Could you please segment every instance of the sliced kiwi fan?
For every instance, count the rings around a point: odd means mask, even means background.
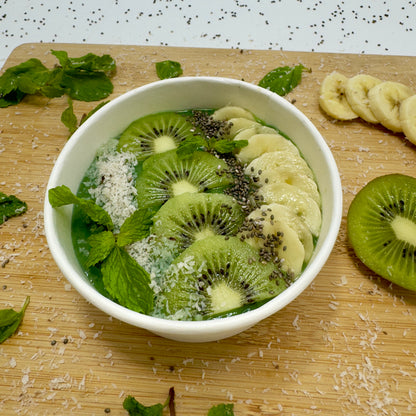
[[[236,235],[244,220],[244,214],[240,205],[230,196],[217,193],[197,193],[195,194],[185,193],[170,199],[161,207],[153,218],[154,225],[151,230],[152,234],[165,237],[175,241],[182,250],[188,247],[194,242],[213,235]]]
[[[162,153],[177,148],[180,142],[190,137],[197,135],[195,131],[195,127],[190,123],[185,115],[172,112],[167,112],[163,113],[153,114],[138,119],[131,123],[128,127],[122,134],[119,141],[118,148],[121,151],[128,151],[134,153],[138,160],[143,160],[153,154]]]
[[[162,297],[166,313],[178,319],[206,319],[222,313],[236,309],[246,304],[250,304],[274,297],[286,288],[286,284],[274,274],[274,266],[270,263],[263,264],[259,259],[258,251],[236,237],[211,236],[197,241],[179,255],[167,270],[162,287],[164,288]]]
[[[400,174],[392,174],[379,177],[371,181],[359,191],[350,206],[347,217],[348,225],[348,234],[349,240],[356,254],[364,264],[376,273],[388,280],[398,285],[411,290],[416,290],[416,178]]]
[[[183,158],[179,158],[176,153],[176,149],[151,156],[144,161],[142,173],[138,178],[136,182],[136,187],[138,191],[138,206],[147,207],[156,207],[160,206],[170,198],[187,192],[191,193],[204,192],[221,191],[232,183],[232,179],[228,173],[228,168],[225,162],[206,152],[194,152],[191,157]]]

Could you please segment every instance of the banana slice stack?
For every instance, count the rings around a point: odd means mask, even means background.
[[[295,276],[300,274],[304,266],[308,262],[312,255],[314,247],[314,240],[318,237],[321,225],[321,203],[320,194],[313,173],[295,145],[288,139],[284,137],[275,129],[257,122],[251,115],[247,115],[236,107],[223,107],[214,114],[214,118],[218,119],[229,120],[232,124],[230,135],[235,140],[243,139],[248,141],[248,145],[239,150],[235,157],[245,166],[245,174],[254,178],[258,186],[257,194],[262,205],[248,215],[240,233],[240,238],[257,248],[272,260],[279,264],[282,268]]]
[[[413,90],[402,83],[390,81],[383,81],[368,74],[359,74],[349,78],[338,72],[333,72],[324,79],[321,85],[319,103],[323,111],[332,117],[339,120],[351,120],[359,117],[370,123],[375,124],[379,123],[393,132],[403,132],[407,139],[416,145],[416,96]]]

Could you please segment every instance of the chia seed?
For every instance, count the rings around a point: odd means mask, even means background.
[[[226,137],[229,135],[232,124],[227,121],[218,120],[214,120],[214,118],[206,112],[196,110],[192,112],[192,117],[189,121],[198,129],[204,133],[206,137],[211,138],[221,139]]]

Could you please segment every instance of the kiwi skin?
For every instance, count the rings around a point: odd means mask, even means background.
[[[377,177],[371,181],[359,191],[350,206],[347,217],[347,226],[348,238],[353,249],[358,258],[369,268],[377,274],[393,283],[410,290],[416,291],[416,252],[415,235],[410,231],[416,228],[416,178],[401,174],[391,174]],[[405,235],[402,239],[398,239],[392,224],[396,218],[404,218],[409,230],[409,238]]]

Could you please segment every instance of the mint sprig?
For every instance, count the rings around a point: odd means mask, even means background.
[[[170,416],[176,416],[174,397],[175,399],[175,394],[173,386],[169,390],[169,394],[167,400],[163,403],[159,403],[149,406],[145,406],[139,402],[132,396],[130,395],[125,398],[123,402],[123,408],[128,411],[129,416],[163,416],[163,410],[168,407]],[[207,416],[234,416],[233,408],[233,404],[220,404],[210,408],[208,412]]]
[[[260,81],[258,85],[264,88],[276,93],[281,96],[284,96],[294,89],[301,81],[303,71],[310,72],[312,71],[301,64],[292,67],[287,66],[276,68],[265,75]]]
[[[67,127],[70,133],[70,136],[89,118],[102,107],[110,101],[105,101],[100,103],[95,107],[87,114],[83,114],[79,122],[78,121],[73,108],[73,100],[68,96],[68,106],[61,115],[61,120],[63,124]]]
[[[16,331],[22,321],[27,307],[30,301],[29,295],[26,299],[22,309],[18,312],[12,309],[6,309],[0,310],[0,344],[13,335]]]
[[[242,148],[248,145],[248,141],[246,140],[219,139],[216,137],[211,137],[195,136],[186,139],[181,142],[178,147],[176,151],[179,158],[185,158],[192,155],[195,151],[206,151],[208,152],[213,151],[220,154],[226,154]]]
[[[137,312],[148,314],[153,308],[153,301],[154,293],[150,286],[150,277],[147,271],[129,255],[124,247],[148,236],[150,232],[152,213],[147,210],[136,210],[131,216],[126,219],[120,228],[120,232],[116,234],[113,233],[114,226],[109,214],[101,207],[90,200],[77,197],[67,186],[63,185],[48,190],[49,203],[55,208],[70,204],[77,204],[83,212],[97,224],[103,226],[105,230],[92,234],[88,239],[90,250],[85,266],[87,268],[100,264],[105,289],[119,304]]]
[[[73,194],[71,190],[65,185],[61,185],[49,190],[48,193],[49,202],[54,209],[65,205],[78,204],[83,212],[95,222],[100,225],[105,226],[109,231],[113,230],[114,226],[110,216],[104,209],[96,204],[91,200],[80,198]]]
[[[168,397],[164,403],[158,403],[150,406],[146,406],[137,401],[134,397],[129,395],[124,399],[123,404],[123,408],[128,411],[129,416],[163,416],[163,410],[169,406],[170,416],[175,416],[174,399],[174,389],[172,386],[169,390],[169,394]]]
[[[15,66],[8,68],[0,77],[0,108],[18,104],[26,95],[40,94],[49,98],[59,97],[66,94],[73,99],[85,101],[94,101],[104,99],[113,92],[113,85],[110,78],[115,72],[116,64],[113,58],[108,55],[98,56],[91,53],[78,58],[69,58],[66,51],[50,51],[58,60],[60,64],[50,70],[36,58],[32,58]]]
[[[0,225],[4,223],[8,219],[12,217],[20,215],[27,211],[27,204],[23,201],[13,195],[7,195],[0,191]]]
[[[242,148],[248,145],[248,141],[246,140],[234,140],[220,139],[222,140],[214,141],[212,144],[212,149],[221,154],[223,154],[230,153],[234,151]]]

